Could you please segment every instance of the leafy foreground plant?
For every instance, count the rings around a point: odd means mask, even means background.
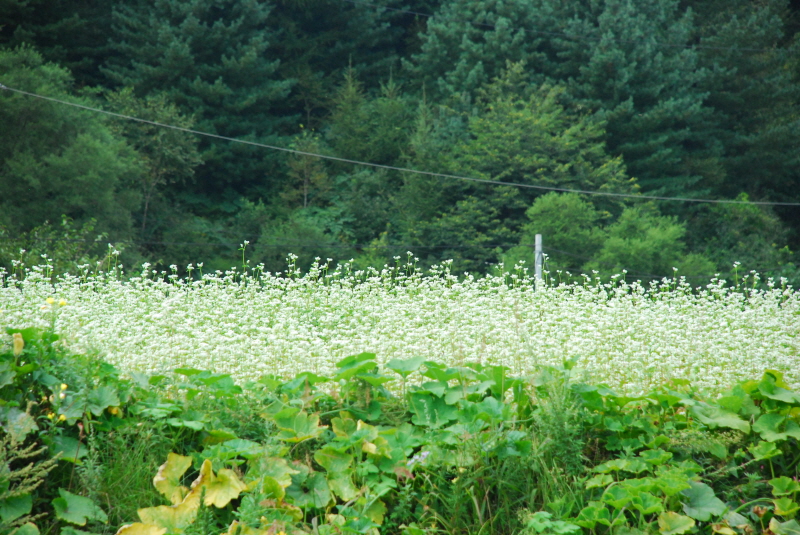
[[[17,507],[9,494],[0,503],[0,517],[9,526],[31,513],[38,518],[21,526],[17,533],[116,533],[128,535],[235,534],[449,533],[664,534],[703,533],[788,535],[798,533],[800,394],[790,390],[779,372],[767,371],[760,380],[742,382],[717,399],[709,399],[679,380],[642,396],[622,396],[605,386],[584,384],[573,377],[573,360],[530,377],[509,377],[507,367],[473,364],[452,368],[420,358],[390,360],[382,370],[372,353],[364,353],[341,360],[331,378],[304,372],[287,381],[270,375],[240,387],[229,376],[184,367],[172,375],[120,377],[114,368],[95,360],[60,354],[54,335],[34,330],[14,333],[25,347],[2,355],[7,379],[1,389],[4,437],[14,432],[58,462],[44,483],[27,489],[18,483],[7,487],[24,491],[31,506]],[[109,486],[107,473],[124,479],[124,456],[114,456],[101,445],[149,440],[164,457],[151,468],[152,482],[131,476],[128,489]],[[149,500],[138,507],[120,506],[127,494]],[[84,374],[71,385],[60,381],[78,368]],[[32,393],[40,402],[24,412],[19,407]],[[142,474],[143,466],[130,466],[129,471]]]

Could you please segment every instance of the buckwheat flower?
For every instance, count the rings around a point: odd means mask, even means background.
[[[20,356],[23,351],[24,347],[24,340],[21,333],[13,333],[13,353],[15,357]]]
[[[416,464],[424,462],[426,458],[430,455],[430,451],[422,451],[412,457],[407,463],[407,467],[412,467]]]

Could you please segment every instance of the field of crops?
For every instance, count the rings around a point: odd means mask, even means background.
[[[715,390],[746,378],[759,377],[765,369],[782,370],[791,385],[800,386],[800,299],[797,293],[778,284],[756,291],[749,280],[732,290],[733,281],[710,281],[697,288],[679,280],[646,285],[636,283],[587,281],[581,284],[547,284],[534,290],[533,281],[521,274],[476,278],[451,276],[445,266],[423,274],[408,266],[369,272],[352,272],[347,266],[278,275],[256,273],[243,278],[234,271],[185,278],[148,269],[134,279],[102,275],[59,278],[54,285],[39,269],[18,280],[10,277],[0,290],[0,327],[53,326],[71,350],[96,352],[124,370],[160,373],[182,366],[232,373],[240,381],[269,373],[288,377],[302,370],[331,375],[336,361],[361,351],[375,352],[379,361],[420,356],[451,365],[477,361],[508,366],[514,374],[525,374],[541,364],[555,364],[576,356],[579,367],[594,381],[601,381],[626,392],[642,392],[673,377],[690,379],[696,387]]]

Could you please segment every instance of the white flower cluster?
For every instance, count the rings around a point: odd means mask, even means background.
[[[182,366],[229,373],[239,380],[254,379],[264,374],[289,376],[302,370],[331,375],[340,359],[364,351],[375,352],[380,362],[419,355],[454,366],[472,362],[507,365],[514,374],[528,374],[543,364],[554,365],[574,356],[587,378],[635,394],[675,377],[689,379],[695,387],[717,391],[742,379],[759,377],[766,368],[783,371],[791,385],[800,387],[800,296],[789,288],[733,289],[718,279],[698,289],[679,279],[647,285],[586,279],[583,284],[537,284],[525,275],[451,276],[445,264],[424,275],[410,266],[353,272],[347,264],[331,272],[321,265],[302,277],[295,270],[279,276],[258,270],[244,276],[232,270],[189,279],[145,269],[141,276],[124,280],[104,275],[65,276],[54,282],[33,272],[20,279],[6,277],[0,289],[0,328],[53,325],[71,350],[95,352],[126,371],[163,373]],[[67,304],[57,307],[42,307],[48,298]]]

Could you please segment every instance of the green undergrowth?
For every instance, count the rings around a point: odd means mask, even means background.
[[[506,367],[475,364],[451,368],[418,357],[378,364],[374,354],[364,353],[343,359],[332,377],[303,372],[288,380],[271,376],[239,386],[228,375],[187,368],[156,376],[126,375],[96,357],[65,353],[52,331],[10,330],[11,339],[0,359],[0,533],[35,534],[205,535],[352,534],[610,534],[617,535],[701,533],[799,535],[800,396],[785,384],[780,373],[772,370],[712,398],[694,390],[687,381],[674,381],[643,396],[623,396],[605,386],[587,384],[573,374],[574,359],[527,377],[511,377]]]

